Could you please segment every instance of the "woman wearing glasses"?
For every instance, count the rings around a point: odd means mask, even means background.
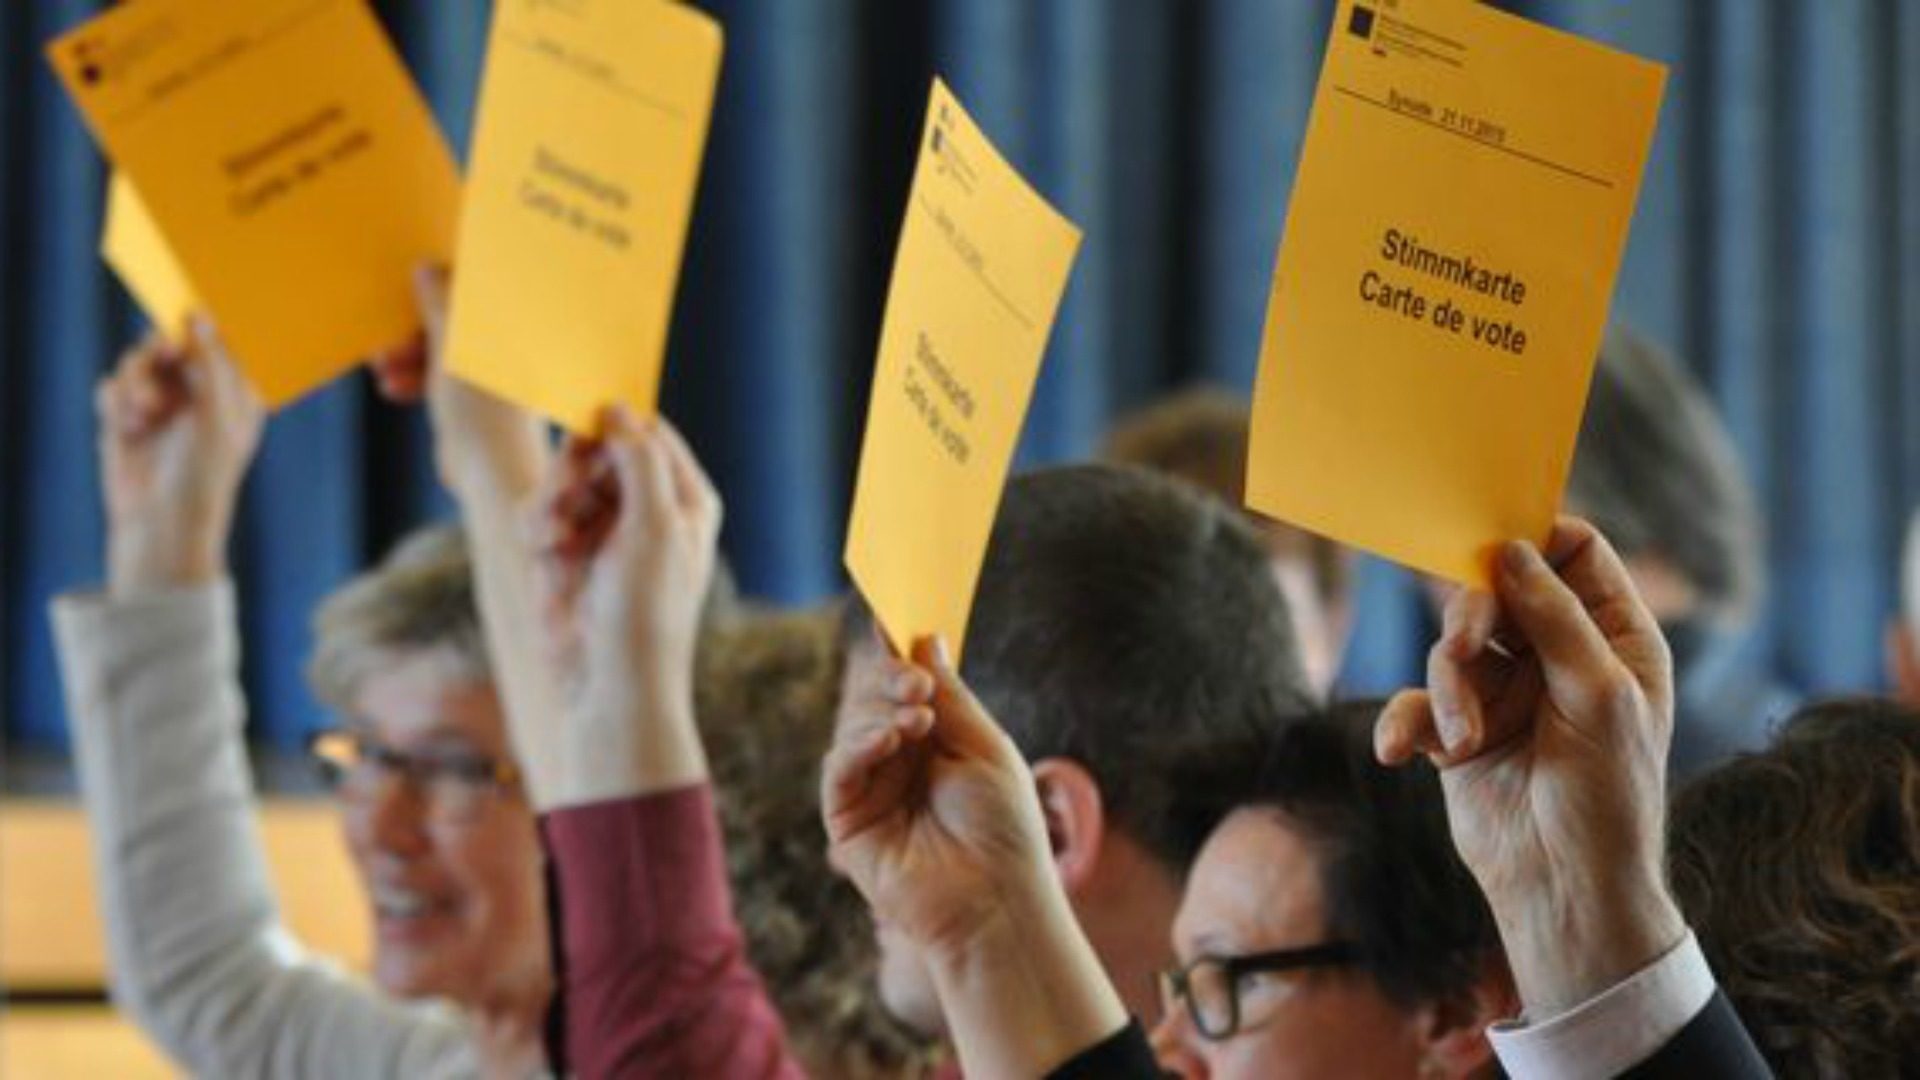
[[[1437,774],[1423,761],[1397,770],[1375,762],[1370,739],[1378,706],[1355,704],[1289,725],[1279,736],[1258,800],[1223,821],[1195,862],[1173,933],[1180,966],[1162,976],[1163,1015],[1153,1038],[1162,1063],[1185,1077],[1271,1077],[1347,1075],[1435,1078],[1492,1075],[1494,1057],[1484,1029],[1518,1011],[1493,919],[1475,881],[1454,851]]]
[[[252,794],[243,741],[236,619],[224,555],[235,498],[263,426],[263,411],[208,329],[199,327],[191,351],[149,342],[133,350],[99,392],[102,456],[109,522],[109,583],[106,592],[58,601],[54,617],[110,942],[116,1002],[191,1074],[210,1077],[527,1077],[547,1070],[540,1039],[551,983],[535,823],[509,759],[505,726],[483,647],[463,543],[450,531],[421,536],[325,605],[318,624],[315,688],[347,717],[345,729],[316,743],[339,783],[347,845],[369,895],[377,931],[372,986],[303,951],[281,924],[252,818]]]

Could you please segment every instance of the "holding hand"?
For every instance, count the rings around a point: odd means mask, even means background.
[[[663,420],[642,425],[624,407],[608,411],[602,441],[573,440],[551,468],[537,499],[530,531],[539,569],[538,595],[542,642],[558,682],[564,715],[550,777],[535,778],[550,805],[576,804],[666,790],[703,780],[708,773],[693,719],[693,666],[703,604],[713,575],[722,502],[679,434]]]
[[[1044,840],[1045,826],[1031,774],[1018,751],[953,672],[942,643],[922,639],[915,649],[917,663],[887,658],[849,689],[839,729],[823,767],[823,810],[834,862],[867,897],[877,918],[893,926],[924,951],[964,950],[1001,911],[995,909],[1002,893],[1041,892],[1054,874]]]
[[[1665,762],[1673,725],[1673,680],[1669,649],[1614,549],[1586,522],[1562,518],[1543,552],[1526,543],[1510,543],[1501,550],[1493,594],[1462,590],[1447,605],[1443,635],[1430,651],[1427,690],[1402,692],[1384,710],[1375,733],[1379,757],[1390,764],[1424,751],[1440,768],[1455,845],[1486,894],[1498,920],[1525,1008],[1534,1017],[1554,1016],[1598,994],[1661,956],[1684,938],[1684,924],[1664,885]]]
[[[109,588],[116,596],[213,582],[225,574],[225,549],[242,479],[257,449],[266,414],[262,403],[233,363],[209,321],[197,317],[189,344],[181,348],[152,335],[123,355],[114,372],[96,390],[100,450],[109,530]]]
[[[834,863],[866,897],[880,921],[894,927],[921,952],[937,989],[949,1031],[968,1075],[1041,1075],[1124,1026],[1125,1013],[1075,918],[1051,861],[1046,826],[1032,775],[1019,751],[954,672],[943,644],[922,639],[911,662],[888,660],[847,690],[840,723],[822,769],[822,809]]]

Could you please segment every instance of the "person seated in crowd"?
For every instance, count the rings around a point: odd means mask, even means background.
[[[1670,646],[1677,671],[1677,724],[1672,749],[1674,773],[1683,778],[1740,750],[1763,747],[1771,727],[1793,711],[1797,698],[1738,648],[1765,589],[1764,532],[1755,499],[1730,436],[1707,393],[1673,356],[1645,337],[1623,327],[1613,327],[1603,340],[1565,493],[1566,510],[1589,520],[1617,547]]]
[[[1887,648],[1889,679],[1895,696],[1912,707],[1920,708],[1920,510],[1909,521],[1901,570],[1903,604],[1887,630]]]
[[[537,1074],[544,1066],[541,1033],[552,983],[537,833],[511,761],[459,536],[443,530],[418,536],[327,602],[317,623],[316,688],[349,722],[319,746],[338,771],[346,846],[366,889],[375,931],[372,986],[302,949],[282,925],[253,816],[235,603],[225,557],[235,501],[262,431],[264,410],[204,322],[186,350],[151,339],[129,352],[99,389],[100,443],[108,523],[107,590],[58,599],[53,616],[109,941],[115,1002],[193,1075],[264,1077],[434,1077]]]
[[[1180,964],[1163,976],[1164,1009],[1152,1040],[1162,1065],[1184,1078],[1273,1078],[1348,1075],[1415,1078],[1488,1076],[1497,1071],[1485,1028],[1518,1011],[1493,918],[1473,878],[1452,849],[1438,774],[1423,760],[1398,769],[1378,764],[1371,744],[1378,703],[1353,703],[1281,730],[1254,797],[1217,827],[1192,868],[1173,936]]]
[[[1785,1076],[1830,1078],[1920,1076],[1920,712],[1889,701],[1856,698],[1808,706],[1789,720],[1766,750],[1739,756],[1688,783],[1676,796],[1668,826],[1672,886],[1722,984],[1775,1069]]]
[[[1395,696],[1373,731],[1377,756],[1393,765],[1423,754],[1439,768],[1454,847],[1488,899],[1521,1003],[1521,1020],[1490,1033],[1502,1066],[1513,1076],[1771,1076],[1714,980],[1665,885],[1663,843],[1667,744],[1673,728],[1670,653],[1618,555],[1588,524],[1563,518],[1543,550],[1519,541],[1501,548],[1492,593],[1460,592],[1448,604],[1445,632],[1430,654],[1428,687]],[[822,808],[836,863],[927,966],[964,1069],[980,1076],[1151,1077],[1158,1069],[1075,917],[1056,871],[1040,796],[1019,750],[954,669],[943,642],[921,640],[909,660],[890,661],[874,696],[843,718],[823,767]]]
[[[1244,400],[1220,389],[1202,386],[1176,393],[1121,418],[1108,434],[1100,457],[1170,475],[1209,491],[1237,508],[1243,507],[1251,411]],[[1246,511],[1264,541],[1294,624],[1301,661],[1307,679],[1323,699],[1332,692],[1346,652],[1353,624],[1355,559],[1345,546],[1287,524]]]
[[[975,601],[969,663],[1010,715],[1017,715],[1052,843],[1048,863],[1108,969],[1137,990],[1136,1007],[1152,1007],[1154,972],[1170,962],[1169,933],[1186,865],[1234,792],[1221,790],[1237,761],[1249,781],[1277,724],[1312,705],[1292,657],[1291,627],[1257,539],[1234,512],[1174,482],[1136,470],[1084,465],[1019,476],[1008,488]],[[766,1076],[799,1074],[765,987],[739,949],[708,792],[709,767],[679,673],[692,661],[681,595],[702,581],[717,525],[717,497],[668,423],[639,427],[616,413],[603,444],[574,443],[543,490],[538,601],[564,719],[538,734],[559,745],[543,823],[558,882],[570,1066],[588,1075]],[[880,993],[892,1010],[929,1034],[946,1026],[920,957],[883,921]],[[866,617],[852,612],[840,722],[885,692],[890,659]],[[584,521],[569,510],[585,502],[600,510]],[[1210,787],[1186,782],[1204,772]]]
[[[720,953],[763,974],[773,1009],[793,1032],[792,1053],[811,1074],[849,1078],[914,1075],[931,1068],[933,1045],[892,1019],[869,991],[877,954],[862,900],[828,868],[816,801],[818,761],[832,730],[842,664],[837,606],[788,615],[737,605],[724,567],[716,560],[704,577],[673,581],[672,590],[692,589],[700,600],[693,699],[712,736],[712,801],[724,846],[699,847],[715,819],[681,797],[642,800],[665,817],[664,838],[680,820],[697,819],[690,864],[666,860],[657,867],[695,885],[686,896],[738,897],[740,924],[718,934]],[[489,614],[485,627],[508,700],[516,746],[533,758],[527,779],[537,805],[549,808],[568,791],[553,775],[556,719],[569,711],[542,662],[532,590],[520,516],[555,463],[538,417],[449,376],[441,363],[449,282],[446,273],[426,267],[415,278],[427,347],[376,370],[384,393],[425,400],[430,411],[438,470],[472,527],[478,565],[477,587]],[[623,972],[582,964],[569,971],[595,989],[630,989],[637,1010],[621,1019],[650,1030],[727,1036],[725,1011],[711,1014],[712,1027],[674,1025],[698,1009],[698,994],[674,993],[672,979],[704,976],[642,965]],[[591,1058],[573,1062],[581,1075],[706,1075],[716,1058],[695,1070],[681,1049],[613,1064]],[[606,521],[609,471],[569,490],[565,521]],[[595,998],[589,991],[575,1009],[561,996],[562,1015],[591,1016]]]

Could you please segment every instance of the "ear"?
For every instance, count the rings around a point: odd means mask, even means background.
[[[1083,765],[1068,758],[1045,758],[1033,764],[1032,770],[1057,871],[1069,896],[1077,895],[1090,881],[1100,858],[1105,839],[1104,805],[1097,782]]]
[[[1488,1074],[1494,1059],[1492,1046],[1485,1032],[1491,1024],[1518,1016],[1521,1007],[1507,967],[1498,956],[1484,960],[1480,975],[1469,990],[1441,1002],[1424,1005],[1418,1011],[1428,1070],[1442,1077],[1474,1077]]]

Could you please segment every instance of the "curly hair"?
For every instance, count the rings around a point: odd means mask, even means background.
[[[866,906],[859,894],[830,868],[819,806],[819,764],[830,741],[844,663],[837,608],[795,613],[748,612],[706,636],[700,653],[697,708],[714,780],[736,908],[750,955],[786,1023],[791,1044],[811,1075],[853,1079],[923,1075],[940,1061],[936,1047],[889,1016],[874,986],[878,952]]]
[[[1920,1076],[1920,713],[1884,700],[1850,699],[1808,706],[1788,721],[1767,751],[1740,756],[1685,786],[1671,807],[1669,864],[1673,888],[1726,991],[1776,1070],[1785,1077]]]

